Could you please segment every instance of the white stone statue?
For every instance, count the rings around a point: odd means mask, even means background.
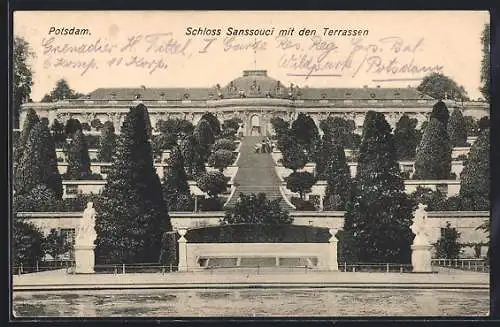
[[[429,245],[429,235],[427,231],[427,227],[428,223],[427,218],[427,210],[426,212],[427,205],[419,203],[414,215],[413,223],[410,228],[415,235],[413,242],[414,245]]]
[[[95,229],[95,222],[96,212],[94,208],[92,202],[88,202],[86,208],[83,213],[83,217],[78,228],[77,228],[76,233],[75,246],[93,246],[95,240],[97,236]]]
[[[432,272],[431,260],[432,256],[431,250],[433,246],[429,242],[427,214],[426,210],[427,206],[419,203],[414,215],[413,223],[411,227],[412,232],[416,235],[411,246],[412,253],[411,260],[413,268],[413,272],[426,273]]]

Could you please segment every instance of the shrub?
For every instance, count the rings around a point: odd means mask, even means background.
[[[456,229],[457,228],[452,228],[449,222],[447,222],[446,226],[442,232],[441,238],[435,243],[436,254],[438,258],[450,259],[454,259],[459,257],[461,250],[462,246],[459,242],[460,234]]]
[[[316,211],[316,207],[315,207],[314,203],[308,200],[304,200],[300,198],[296,197],[292,197],[291,199],[291,203],[295,206],[296,210],[303,211]]]
[[[213,172],[206,172],[200,176],[197,180],[198,186],[202,191],[207,193],[211,197],[216,198],[219,194],[223,193],[227,190],[229,178],[225,176],[219,171],[215,171]]]
[[[43,184],[39,184],[33,188],[26,194],[15,194],[13,204],[16,212],[35,212],[54,211],[58,211],[60,205],[60,201],[56,195],[47,186]]]
[[[234,153],[233,152],[228,150],[221,149],[212,153],[208,160],[208,164],[213,167],[217,169],[221,172],[227,167],[233,163],[235,159]]]
[[[189,230],[186,235],[187,239],[194,243],[288,243],[327,243],[331,237],[328,228],[285,224],[236,224],[232,225],[212,226]]]
[[[200,201],[198,202],[198,206],[200,211],[208,211],[206,212],[213,211],[221,211],[223,208],[223,202],[217,197],[211,197],[209,198],[204,198]]]
[[[42,259],[44,254],[43,251],[43,242],[44,240],[42,232],[35,226],[31,223],[22,220],[15,217],[12,230],[12,264],[15,266],[23,265],[25,267],[35,267],[36,263]]]
[[[312,187],[316,181],[314,175],[308,172],[294,172],[286,178],[286,187],[293,192],[297,192],[300,194],[300,198],[304,200],[305,193],[310,192]]]
[[[217,139],[213,147],[213,151],[222,150],[232,151],[236,150],[237,145],[236,144],[233,140],[227,139]]]
[[[471,116],[465,116],[464,119],[466,131],[468,137],[475,136],[477,136],[478,132],[478,125],[476,120]]]
[[[266,195],[263,193],[247,195],[240,193],[237,201],[234,207],[227,210],[225,215],[220,224],[239,224],[243,223],[260,224],[272,225],[283,224],[290,224],[292,220],[287,211],[283,210],[280,205],[280,199],[270,200],[266,199]]]

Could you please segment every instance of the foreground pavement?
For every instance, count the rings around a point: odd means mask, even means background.
[[[69,274],[64,270],[53,271],[13,276],[13,291],[59,290],[126,289],[183,289],[206,288],[387,288],[452,289],[489,289],[489,274],[485,273],[468,272],[460,271],[424,274],[404,273],[331,272],[323,271],[288,271],[266,270],[220,271],[220,270],[196,272],[148,273],[104,274]]]

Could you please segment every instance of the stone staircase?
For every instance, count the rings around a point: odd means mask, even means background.
[[[279,189],[280,181],[275,171],[275,165],[270,153],[256,153],[254,148],[255,144],[261,142],[263,137],[248,136],[243,138],[240,150],[240,157],[238,161],[238,171],[234,181],[236,186],[236,190],[233,196],[225,207],[230,207],[234,206],[240,193],[247,194],[256,193],[266,193],[266,198],[272,200],[277,199],[281,199],[281,206],[287,210],[293,210],[282,197],[281,193]]]

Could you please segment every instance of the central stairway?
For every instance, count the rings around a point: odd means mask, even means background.
[[[236,186],[236,190],[233,196],[225,207],[231,207],[235,205],[240,193],[246,194],[259,193],[265,193],[267,199],[272,200],[277,199],[281,199],[280,203],[282,208],[289,210],[294,209],[286,203],[281,194],[279,187],[281,183],[275,171],[275,164],[270,153],[255,153],[255,144],[261,142],[264,137],[254,136],[247,136],[242,139],[242,143],[240,149],[240,156],[238,162],[238,169],[237,174],[234,180]]]

